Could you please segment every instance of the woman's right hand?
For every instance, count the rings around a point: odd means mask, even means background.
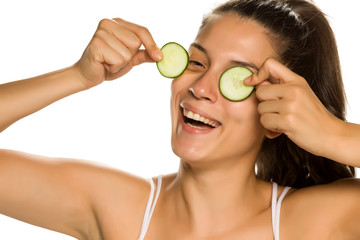
[[[146,28],[126,21],[118,18],[112,20],[106,19],[101,20],[93,37],[83,54],[80,60],[74,66],[79,72],[85,87],[88,88],[95,86],[106,80],[113,80],[122,76],[131,70],[135,66],[147,62],[151,62],[160,61],[162,58],[162,54],[160,50],[157,46],[150,33]],[[146,49],[139,49],[143,45]]]

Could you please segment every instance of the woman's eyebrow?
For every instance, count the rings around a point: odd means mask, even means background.
[[[244,61],[240,61],[234,60],[230,62],[232,63],[231,64],[236,66],[240,66],[252,68],[256,70],[257,71],[259,71],[259,69],[255,64]],[[189,46],[192,47],[193,47],[199,50],[205,54],[208,55],[208,53],[206,49],[202,46],[199,44],[195,42],[194,42]]]
[[[205,54],[208,55],[207,52],[207,51],[204,47],[199,44],[195,42],[194,42],[189,46],[191,47],[195,47],[196,48]]]
[[[234,61],[231,61],[232,64],[238,66],[247,67],[255,69],[257,71],[259,71],[259,69],[255,64],[243,61],[238,61],[232,60]]]

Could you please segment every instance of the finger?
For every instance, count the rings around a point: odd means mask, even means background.
[[[272,58],[268,58],[263,64],[260,68],[258,72],[253,74],[252,76],[245,81],[245,84],[250,85],[258,85],[267,80],[271,83],[275,84],[284,83],[288,82],[300,77],[300,76],[293,72],[285,66],[278,61]]]
[[[138,51],[142,44],[141,39],[133,32],[128,29],[121,26],[116,22],[115,21],[111,21],[116,27],[111,28],[111,32],[108,34],[110,34],[116,38],[121,44],[127,47],[132,54],[133,55],[135,55],[137,51]]]
[[[281,114],[277,113],[276,114],[277,108],[274,109],[273,106],[269,109],[265,111],[269,111],[271,112],[263,113],[262,113],[260,120],[261,123],[265,129],[265,136],[270,139],[273,139],[281,135],[284,131],[281,126],[280,121],[281,120],[280,115]]]
[[[96,61],[104,65],[106,69],[107,70],[112,73],[114,73],[120,70],[123,65],[125,64],[125,60],[123,56],[118,52],[115,50],[100,38],[95,38],[97,39],[93,39],[93,43],[91,45],[92,49],[94,49],[94,53],[93,54],[95,61]]]
[[[284,104],[282,100],[268,100],[270,101],[266,101],[259,103],[257,108],[260,115],[263,115],[267,113],[278,113],[278,114],[282,113],[284,108]]]
[[[287,94],[287,88],[286,90],[287,85],[285,84],[261,84],[256,87],[256,89],[255,94],[259,101],[274,100],[276,100],[284,98]]]
[[[154,61],[148,54],[145,50],[139,50],[132,59],[131,62],[124,66],[120,68],[118,72],[112,73],[110,76],[109,74],[107,79],[115,79],[125,74],[131,70],[132,68],[133,67],[146,62],[154,62]]]
[[[127,46],[120,41],[118,41],[120,40],[110,33],[106,32],[103,32],[98,34],[98,38],[99,36],[107,45],[113,49],[123,57],[125,62],[124,64],[130,62],[130,60],[131,60],[138,50],[139,49],[132,49]]]
[[[132,66],[136,66],[146,62],[154,62],[154,60],[150,57],[152,56],[149,56],[148,52],[144,50],[139,50],[135,55],[132,60]]]
[[[266,113],[262,115],[261,114],[260,121],[261,123],[265,129],[275,132],[280,132],[285,133],[283,121],[280,115],[276,113]]]
[[[119,24],[131,30],[132,31],[140,38],[141,42],[144,46],[149,55],[150,56],[151,56],[154,61],[160,61],[162,58],[162,53],[161,51],[156,44],[151,34],[147,28],[126,21],[122,19],[117,18],[113,19]]]
[[[282,133],[283,132],[274,131],[266,130],[265,134],[267,138],[272,139],[273,139],[281,135]]]

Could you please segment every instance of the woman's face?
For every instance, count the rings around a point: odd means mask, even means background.
[[[276,56],[270,41],[265,33],[265,29],[253,21],[245,20],[230,14],[212,16],[210,21],[200,30],[194,42],[190,47],[189,52],[190,61],[189,66],[185,73],[173,81],[172,86],[171,112],[172,116],[172,147],[175,154],[188,163],[198,163],[222,160],[255,159],[259,151],[265,132],[259,121],[259,115],[257,111],[258,101],[254,93],[245,100],[238,102],[231,102],[221,95],[218,85],[221,74],[230,67],[237,66],[244,66],[256,72],[267,58]],[[200,121],[190,120],[190,117]]]

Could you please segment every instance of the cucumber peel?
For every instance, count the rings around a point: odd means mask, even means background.
[[[219,83],[219,86],[221,94],[226,98],[231,101],[240,101],[245,99],[250,96],[254,89],[254,86],[248,86],[244,84],[244,80],[253,74],[253,72],[249,69],[245,67],[240,66],[236,66],[228,69],[221,75]]]
[[[175,78],[181,75],[187,68],[189,61],[189,56],[186,50],[180,44],[173,42],[169,42],[162,47],[161,50],[163,54],[163,59],[160,61],[156,63],[159,71],[164,77],[171,78]]]

